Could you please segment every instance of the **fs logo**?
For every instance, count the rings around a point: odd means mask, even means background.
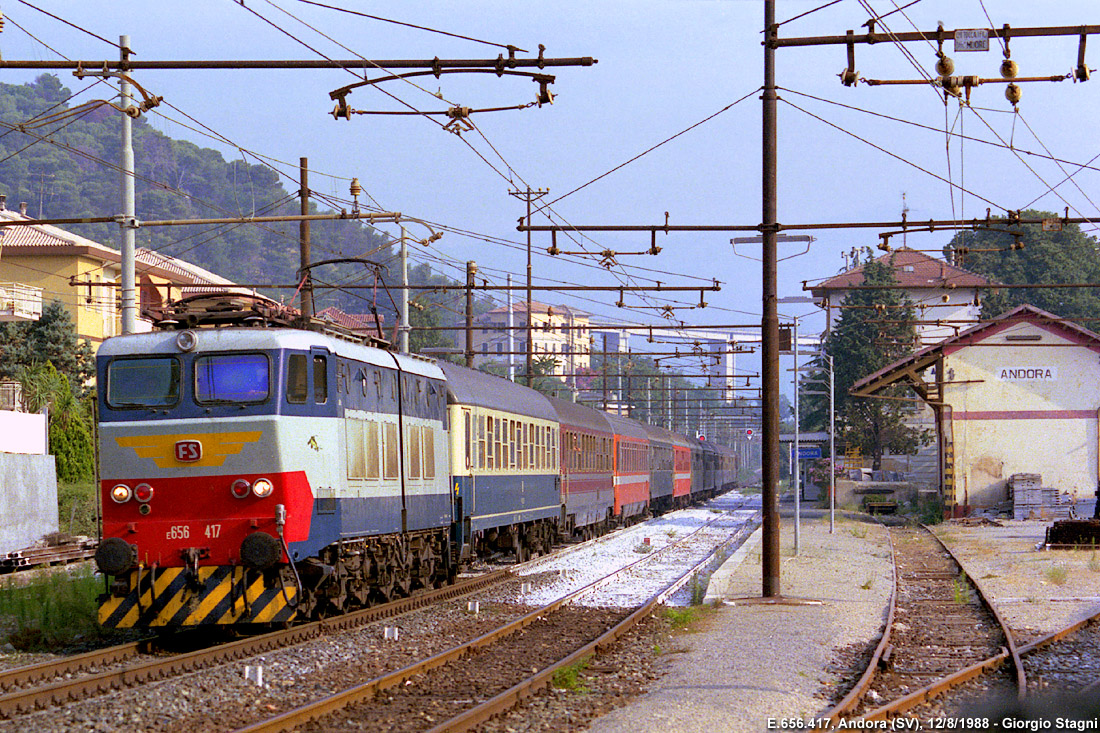
[[[180,462],[190,463],[199,461],[202,457],[202,445],[200,441],[194,440],[180,440],[175,443],[174,450],[176,460]]]

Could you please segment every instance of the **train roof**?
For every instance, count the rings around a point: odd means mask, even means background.
[[[643,425],[635,421],[611,414],[606,415],[608,421],[611,425],[614,433],[631,438],[649,439],[649,435]]]
[[[437,379],[444,379],[444,374],[434,361],[417,356],[400,354],[308,330],[286,328],[224,327],[220,328],[199,328],[188,330],[196,337],[196,345],[191,351],[195,353],[252,350],[308,350],[315,347],[323,347],[338,355],[390,369],[397,365],[406,372]],[[113,337],[104,341],[97,350],[97,357],[111,357],[149,354],[178,354],[183,352],[176,342],[183,330],[161,330]]]
[[[557,398],[547,397],[548,401],[557,414],[559,421],[564,425],[575,428],[591,430],[596,432],[611,433],[612,429],[610,424],[606,418],[606,414],[593,408]]]
[[[656,440],[669,443],[675,446],[687,448],[691,445],[685,437],[661,427],[652,425],[643,425],[643,427],[650,436],[651,440]]]
[[[547,397],[532,389],[515,384],[508,380],[488,373],[456,365],[449,362],[439,361],[439,365],[446,377],[450,402],[489,408],[557,422],[559,416],[550,405]]]

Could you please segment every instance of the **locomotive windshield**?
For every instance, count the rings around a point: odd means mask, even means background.
[[[265,401],[269,394],[269,370],[267,357],[262,354],[222,354],[197,357],[194,362],[195,382],[195,400],[200,403],[252,403]]]
[[[181,367],[178,359],[167,357],[153,358],[119,359],[110,363],[107,372],[106,402],[109,406],[115,408],[166,407],[175,405],[179,400]]]

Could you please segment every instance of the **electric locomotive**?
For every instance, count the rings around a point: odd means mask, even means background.
[[[229,327],[135,334],[107,339],[97,353],[103,536],[95,557],[100,570],[114,579],[100,605],[100,623],[110,627],[269,623],[339,612],[444,582],[455,573],[445,425],[446,395],[443,373],[435,363],[302,329]]]

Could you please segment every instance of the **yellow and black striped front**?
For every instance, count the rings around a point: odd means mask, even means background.
[[[188,626],[219,624],[281,623],[291,621],[296,616],[297,589],[292,582],[288,584],[277,576],[237,566],[198,567],[197,576],[186,568],[139,568],[131,571],[128,578],[129,591],[123,596],[109,594],[101,598],[99,621],[102,626],[112,628]]]

